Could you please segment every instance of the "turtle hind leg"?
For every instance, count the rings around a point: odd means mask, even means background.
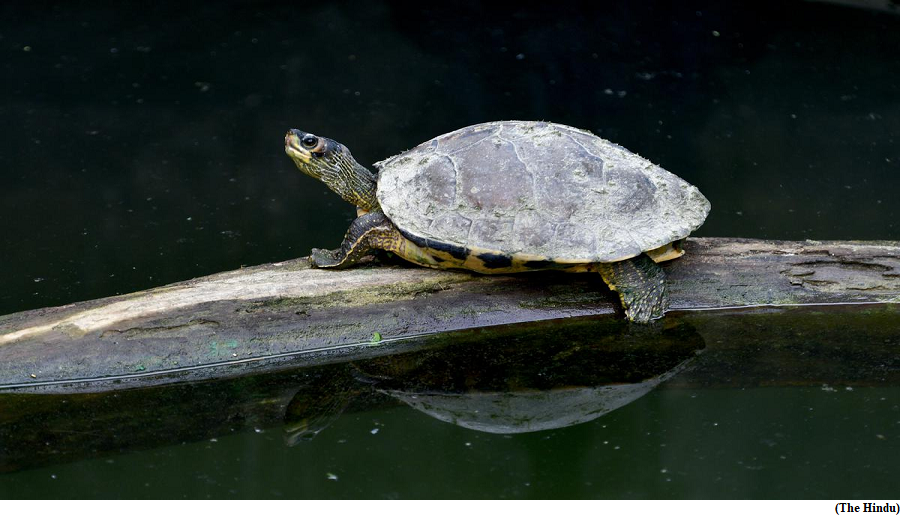
[[[318,249],[312,249],[309,259],[311,266],[318,268],[331,268],[340,269],[350,267],[375,249],[393,250],[402,237],[387,217],[382,212],[371,212],[363,214],[352,222],[339,249],[334,250]]]
[[[611,289],[617,292],[629,320],[640,323],[646,323],[653,319],[663,316],[668,307],[668,293],[663,269],[644,253],[634,258],[618,262],[597,264],[597,268],[604,280]]]

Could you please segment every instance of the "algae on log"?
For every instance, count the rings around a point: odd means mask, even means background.
[[[503,276],[492,276],[400,266],[370,266],[341,271],[309,269],[304,258],[286,262],[246,268],[131,294],[0,317],[0,387],[22,386],[38,390],[53,383],[102,377],[125,386],[245,374],[254,370],[278,368],[295,355],[307,353],[318,363],[396,352],[399,343],[389,346],[386,341],[418,334],[583,315],[614,314],[618,301],[597,275],[543,272]],[[672,310],[828,303],[900,303],[900,242],[804,242],[714,238],[692,238],[685,242],[686,256],[665,264]]]

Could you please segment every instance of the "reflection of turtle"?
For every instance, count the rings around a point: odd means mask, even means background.
[[[309,382],[296,393],[285,415],[285,435],[288,445],[310,440],[352,404],[358,409],[384,402],[383,393],[437,419],[475,430],[507,434],[559,428],[590,421],[640,398],[661,383],[681,372],[705,346],[702,337],[688,322],[672,317],[663,324],[650,327],[629,325],[618,320],[603,318],[514,325],[422,337],[419,350],[308,370],[304,376]]]
[[[284,433],[285,441],[288,446],[293,446],[302,441],[309,441],[330,425],[340,416],[363,386],[345,366],[325,366],[316,371],[312,378],[296,392],[286,408]]]
[[[566,427],[591,421],[612,411],[633,402],[653,390],[656,386],[680,372],[693,358],[693,356],[665,373],[639,382],[603,385],[591,387],[568,387],[545,390],[529,390],[498,392],[426,392],[422,393],[393,390],[381,391],[436,419],[474,430],[490,433],[510,434],[532,432]]]
[[[663,327],[643,328],[603,319],[551,324],[518,325],[491,333],[475,332],[467,337],[461,331],[456,338],[459,344],[419,354],[418,359],[395,357],[374,359],[360,368],[371,376],[388,366],[391,372],[379,375],[376,389],[436,419],[478,431],[507,434],[538,431],[565,427],[590,421],[635,401],[685,369],[705,346],[701,335],[685,320],[669,319]]]
[[[664,273],[655,263],[681,256],[680,242],[704,221],[711,205],[693,185],[619,146],[581,130],[553,123],[509,121],[479,124],[448,133],[380,163],[378,176],[355,161],[345,146],[333,140],[293,129],[285,137],[285,150],[302,172],[322,181],[343,198],[357,206],[359,217],[352,223],[340,248],[333,251],[314,249],[309,259],[314,267],[349,267],[374,248],[388,250],[411,262],[429,267],[466,269],[483,273],[504,273],[546,269],[560,269],[575,272],[598,271],[609,286],[618,292],[629,319],[645,322],[664,313],[667,301]]]
[[[285,443],[289,446],[294,446],[301,442],[311,441],[321,432],[337,420],[353,401],[361,396],[378,395],[371,386],[379,380],[361,371],[360,366],[374,361],[378,364],[376,374],[390,375],[405,364],[405,356],[400,354],[399,359],[393,361],[391,356],[384,361],[370,360],[355,363],[339,364],[312,368],[304,375],[307,380],[295,393],[285,411],[283,433]]]

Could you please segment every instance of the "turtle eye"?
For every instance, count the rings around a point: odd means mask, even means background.
[[[301,142],[303,146],[310,149],[315,147],[318,143],[318,138],[313,135],[308,134],[302,138]]]

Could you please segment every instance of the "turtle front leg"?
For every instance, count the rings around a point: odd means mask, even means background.
[[[646,323],[653,319],[663,316],[668,307],[668,296],[664,270],[645,254],[630,259],[617,262],[596,264],[598,270],[609,287],[618,293],[627,316],[629,320],[640,323]]]
[[[376,249],[392,250],[400,236],[398,231],[386,216],[380,212],[372,212],[364,214],[353,221],[346,234],[343,242],[339,248],[334,250],[312,249],[309,259],[311,266],[315,268],[333,268],[340,269],[350,267],[372,251]]]

